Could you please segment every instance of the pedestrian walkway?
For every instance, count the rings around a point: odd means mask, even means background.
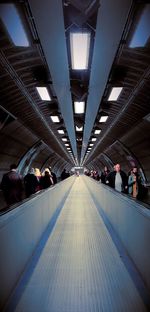
[[[34,258],[24,275],[22,281],[18,286],[9,304],[7,311],[24,312],[123,312],[141,312],[146,311],[143,301],[122,260],[105,225],[89,192],[82,177],[77,177],[61,211],[54,227],[46,242],[42,252],[38,258],[35,253]]]

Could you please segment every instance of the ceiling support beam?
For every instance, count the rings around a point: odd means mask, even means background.
[[[116,0],[114,5],[114,0],[102,0],[100,8],[98,12],[97,20],[97,24],[94,48],[92,62],[90,79],[89,88],[89,94],[87,102],[83,141],[81,157],[83,160],[87,147],[88,143],[95,120],[99,107],[102,98],[107,82],[109,75],[122,35],[127,19],[132,2],[131,0]]]
[[[68,133],[72,148],[75,157],[77,157],[77,152],[75,135],[72,102],[70,90],[69,70],[67,50],[66,43],[64,21],[63,12],[62,1],[58,0],[42,0],[29,0],[29,2],[34,19],[37,30],[42,46],[51,75],[54,89],[57,96],[61,111],[62,116]]]

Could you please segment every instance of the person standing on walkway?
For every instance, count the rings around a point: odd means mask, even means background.
[[[100,177],[101,183],[106,184],[107,184],[107,178],[110,172],[107,166],[105,166],[104,169],[104,171],[102,172]]]
[[[115,167],[115,171],[111,172],[108,176],[107,178],[108,182],[108,185],[116,190],[120,192],[124,192],[126,193],[128,189],[128,180],[127,176],[125,172],[121,170],[120,164],[116,164]]]
[[[37,188],[39,184],[39,183],[36,176],[35,176],[34,172],[34,168],[31,168],[27,174],[24,178],[24,182],[25,188],[26,197],[28,197],[35,193]]]
[[[10,167],[10,171],[8,173],[4,174],[2,180],[1,184],[1,188],[3,192],[7,205],[9,206],[16,203],[21,201],[22,200],[23,184],[22,178],[20,174],[17,171],[17,166],[14,164],[13,163]]]

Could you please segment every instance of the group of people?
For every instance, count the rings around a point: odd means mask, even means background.
[[[111,187],[120,192],[122,192],[130,195],[134,198],[141,200],[146,196],[147,190],[144,184],[144,182],[138,171],[137,167],[133,167],[128,174],[128,176],[123,170],[122,172],[121,167],[119,163],[114,166],[114,170],[110,172],[109,170],[105,165],[104,170],[100,176],[97,171],[92,171],[85,174],[92,176],[91,177]]]
[[[4,196],[6,202],[8,207],[11,205],[21,201],[23,199],[23,195],[25,192],[25,196],[28,197],[37,192],[43,189],[45,189],[57,183],[57,178],[54,172],[51,171],[51,168],[47,168],[43,171],[42,175],[38,168],[32,168],[27,174],[24,178],[17,172],[17,167],[14,163],[10,166],[10,170],[8,173],[4,174],[1,183],[1,188],[3,192]]]
[[[67,172],[65,168],[64,168],[61,174],[61,179],[62,181],[69,177],[70,176],[69,172]]]
[[[28,197],[37,192],[43,189],[49,188],[51,186],[57,183],[57,178],[54,172],[51,171],[51,168],[46,168],[41,175],[39,168],[31,169],[24,178],[17,172],[17,167],[15,164],[11,164],[9,173],[4,174],[2,179],[1,186],[4,196],[6,202],[8,207],[11,205],[21,201],[23,197],[23,193],[25,193],[25,196]],[[123,192],[129,194],[134,198],[141,200],[146,196],[147,190],[138,171],[137,167],[132,168],[128,175],[123,171],[121,169],[120,164],[116,164],[113,171],[110,172],[108,168],[104,166],[104,171],[99,175],[97,171],[85,172],[86,175],[90,176],[94,179],[99,181],[111,187],[120,192]],[[61,174],[61,181],[67,178],[71,175],[64,169]]]

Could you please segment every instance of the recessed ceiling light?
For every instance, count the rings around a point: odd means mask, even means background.
[[[69,144],[67,143],[65,143],[65,146],[69,146]]]
[[[98,139],[96,138],[92,138],[91,141],[94,142]]]
[[[83,114],[85,109],[85,102],[79,102],[75,101],[74,104],[74,108],[75,114]]]
[[[87,33],[81,32],[83,33],[70,33],[70,43],[71,57],[72,69],[75,70],[84,70],[88,69],[89,54],[90,42],[90,33],[85,32]]]
[[[101,130],[100,129],[96,129],[94,132],[94,134],[100,134],[101,132]]]
[[[39,95],[40,95],[40,98],[45,101],[51,101],[51,98],[46,87],[36,87],[37,90]]]
[[[145,46],[150,36],[150,4],[146,4],[144,9],[139,21],[132,38],[130,43],[129,46],[130,48],[134,48],[143,47]]]
[[[62,141],[66,142],[67,140],[67,138],[62,138]]]
[[[89,146],[93,146],[95,144],[91,143],[90,142]]]
[[[80,132],[83,131],[83,126],[80,127],[76,126],[76,131]]]
[[[59,134],[64,134],[65,133],[64,130],[57,130]]]
[[[113,87],[109,96],[108,101],[117,101],[118,98],[122,91],[123,87]]]
[[[107,121],[108,117],[109,116],[101,116],[99,122],[101,122],[102,123]]]
[[[2,20],[11,39],[15,46],[25,47],[29,47],[29,43],[24,27],[17,9],[14,4],[10,3],[5,3],[7,4],[0,4],[0,16]]]
[[[59,123],[60,121],[59,117],[57,116],[50,116],[53,122],[55,123]]]

